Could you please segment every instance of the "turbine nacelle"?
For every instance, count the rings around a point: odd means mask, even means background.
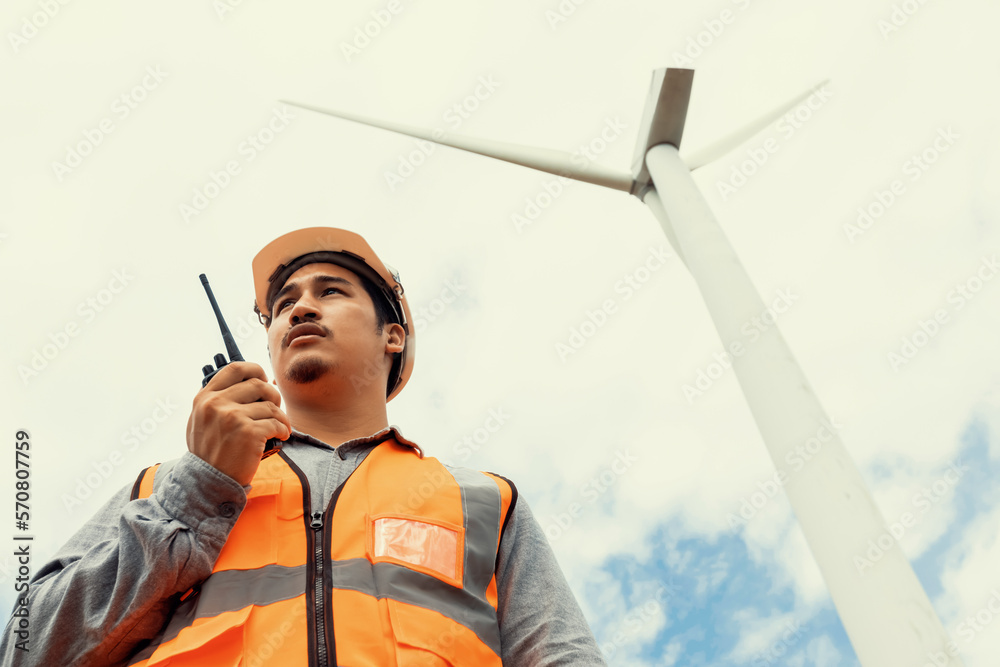
[[[632,166],[633,183],[631,193],[643,200],[646,188],[653,187],[646,163],[646,155],[653,146],[666,143],[679,149],[684,129],[695,70],[672,68],[662,68],[654,71],[638,135]]]

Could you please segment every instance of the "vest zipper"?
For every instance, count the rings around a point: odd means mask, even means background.
[[[303,491],[303,517],[306,531],[307,565],[306,611],[309,617],[308,621],[315,631],[309,638],[309,648],[308,663],[309,667],[329,667],[331,658],[336,663],[336,655],[335,646],[331,652],[327,635],[333,633],[332,610],[324,608],[325,595],[324,578],[324,521],[331,513],[313,512],[311,506],[311,490],[308,479],[302,471],[288,456],[284,449],[277,453],[298,477]],[[311,582],[312,588],[308,589]]]
[[[362,465],[363,461],[357,465],[333,493],[326,512],[311,512],[311,489],[307,478],[300,468],[290,459],[285,450],[280,450],[278,454],[299,478],[303,491],[303,510],[304,518],[308,517],[307,526],[313,530],[307,536],[307,547],[311,546],[314,556],[310,566],[312,573],[314,605],[312,610],[316,631],[315,636],[317,667],[328,667],[331,656],[336,663],[336,646],[333,625],[332,604],[325,604],[324,565],[324,524],[328,521],[332,522],[333,513],[340,495],[350,478]],[[309,655],[309,667],[314,665],[313,656]],[[375,442],[372,450],[384,441]]]
[[[311,516],[310,526],[314,532],[314,551],[315,573],[314,585],[315,597],[316,640],[318,659],[318,664],[323,667],[328,666],[328,660],[325,621],[324,593],[323,546],[323,512],[314,512]]]

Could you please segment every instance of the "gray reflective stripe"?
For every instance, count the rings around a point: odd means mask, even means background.
[[[327,587],[360,592],[378,599],[390,599],[435,611],[474,632],[480,640],[496,654],[500,656],[500,638],[495,610],[486,600],[433,577],[393,563],[378,563],[373,566],[366,558],[332,561],[326,571]],[[205,581],[199,594],[186,601],[179,606],[161,637],[133,658],[130,665],[150,657],[159,645],[175,639],[184,628],[193,624],[196,619],[238,610],[253,604],[260,606],[296,597],[305,593],[306,566],[290,567],[268,565],[254,570],[229,570],[213,574]],[[350,609],[339,613],[352,613]]]
[[[291,567],[276,565],[268,565],[259,569],[247,570],[227,570],[212,574],[203,582],[200,592],[179,605],[162,635],[152,644],[134,657],[129,665],[150,657],[159,645],[175,639],[184,628],[193,624],[196,619],[215,616],[225,612],[238,610],[252,604],[262,606],[304,595],[306,583],[306,565]]]
[[[270,565],[254,570],[228,570],[216,573],[207,578],[201,588],[194,618],[199,618],[218,615],[224,612],[242,608],[251,604],[262,606],[293,598],[304,593],[306,585],[306,565],[291,567],[276,565]]]
[[[327,572],[327,584],[335,589],[352,590],[380,599],[390,599],[435,611],[474,632],[480,640],[499,656],[501,648],[496,612],[483,596],[479,596],[446,583],[432,576],[392,563],[377,563],[373,566],[366,558],[333,561]]]
[[[496,483],[489,477],[481,472],[460,468],[447,468],[461,488],[465,532],[464,578],[463,587],[478,597],[485,599],[485,593],[494,573],[501,518],[501,495]]]

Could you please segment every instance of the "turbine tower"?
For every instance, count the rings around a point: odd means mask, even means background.
[[[824,411],[776,325],[769,328],[753,343],[745,343],[740,328],[767,309],[689,172],[734,149],[808,97],[809,91],[697,154],[682,160],[679,152],[693,80],[693,69],[663,68],[654,71],[630,173],[591,164],[582,167],[567,153],[444,133],[291,102],[287,104],[400,133],[554,174],[631,193],[648,205],[674,249],[696,281],[726,352],[737,342],[744,348],[732,361],[736,377],[857,656],[864,667],[917,667],[931,661],[939,667],[962,667],[960,661],[921,584],[875,504],[867,486]],[[801,469],[790,469],[786,458],[826,429],[821,449]]]

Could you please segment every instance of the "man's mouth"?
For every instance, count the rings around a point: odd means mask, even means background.
[[[286,335],[285,340],[285,346],[288,347],[296,340],[309,340],[324,337],[328,334],[325,329],[319,325],[314,323],[303,323],[292,327]]]

